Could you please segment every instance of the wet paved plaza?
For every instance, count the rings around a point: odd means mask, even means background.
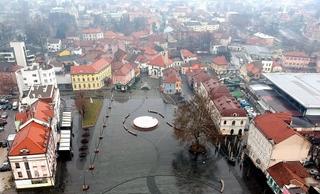
[[[154,194],[199,193],[220,193],[222,179],[224,183],[224,194],[255,194],[262,193],[259,186],[252,182],[253,177],[249,180],[243,179],[239,165],[229,166],[224,157],[219,154],[215,154],[214,147],[210,150],[208,156],[196,162],[192,160],[185,146],[181,144],[174,138],[172,128],[165,123],[173,121],[175,106],[164,103],[157,88],[148,91],[136,90],[131,93],[114,93],[114,99],[111,103],[111,93],[107,94],[99,117],[96,126],[88,130],[90,134],[88,146],[87,157],[79,158],[79,149],[82,145],[81,140],[84,131],[79,126],[79,115],[75,112],[73,120],[73,131],[74,135],[73,144],[74,156],[72,160],[64,163],[59,163],[57,188],[47,193],[83,193],[82,186],[84,182],[90,187],[87,193],[139,194],[150,193]],[[159,119],[159,125],[153,131],[137,131],[132,128],[132,121],[138,116],[151,116]],[[165,118],[147,111],[152,110],[159,112],[165,116]],[[99,146],[99,153],[95,155],[93,150]],[[128,133],[123,127],[123,123],[132,133]],[[88,170],[90,165],[94,165],[94,170]],[[72,104],[72,100],[66,99],[67,104]],[[98,145],[100,135],[103,137]],[[107,125],[103,130],[103,124]]]

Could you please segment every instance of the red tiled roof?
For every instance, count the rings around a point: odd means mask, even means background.
[[[105,68],[109,66],[111,61],[109,59],[101,58],[92,64],[88,65],[72,66],[71,69],[71,74],[93,74],[99,72]]]
[[[288,124],[289,121],[291,121],[291,115],[288,113],[265,113],[265,114],[255,117],[254,122],[255,125],[268,139],[273,140],[276,144],[279,143],[293,135],[297,134]]]
[[[149,64],[153,66],[157,66],[166,68],[168,65],[172,63],[172,60],[168,58],[166,63],[165,58],[165,56],[160,53],[160,54],[157,55],[150,60]]]
[[[97,28],[87,28],[89,29],[84,29],[82,32],[82,33],[87,34],[101,33],[102,32],[101,29]]]
[[[194,57],[197,56],[190,51],[186,49],[182,49],[180,52],[183,57]]]
[[[228,65],[228,62],[224,56],[218,56],[214,58],[213,59],[213,63],[217,65]]]
[[[302,186],[302,188],[305,184],[305,180],[304,179],[310,176],[306,170],[299,161],[292,161],[290,162],[280,162],[271,167],[267,169],[267,171],[272,178],[274,179],[278,186],[282,188],[285,185],[289,185],[293,182],[292,181],[300,183],[302,185],[296,185],[298,186]]]
[[[235,116],[240,117],[246,117],[246,113],[245,110],[242,109],[237,101],[233,97],[229,96],[222,96],[214,100],[213,101],[215,105],[219,111],[222,116],[231,117]]]
[[[309,57],[306,53],[298,51],[292,51],[290,52],[286,52],[284,55],[287,57],[299,57],[308,58]]]
[[[51,129],[37,123],[33,121],[30,122],[30,123],[21,129],[20,130],[16,135],[11,147],[8,155],[11,156],[18,156],[28,154],[26,155],[38,154],[42,154],[46,152],[48,139],[49,139],[49,135],[51,131]],[[24,154],[20,152],[24,149],[28,150],[28,152]]]
[[[119,69],[118,69],[114,71],[113,70],[113,75],[118,76],[125,76],[129,73],[130,73],[131,70],[133,70],[133,66],[129,63],[125,63],[127,64],[122,64]]]
[[[144,54],[147,55],[156,55],[157,54],[157,50],[156,52],[153,48],[147,47],[142,50],[144,50]]]
[[[177,71],[178,70],[176,70],[173,68],[169,68],[165,70],[164,69],[163,76],[163,83],[175,83],[181,81],[181,79]]]
[[[249,64],[247,64],[246,67],[247,72],[249,72],[255,75],[256,74],[261,73],[262,69],[263,68],[260,68],[251,63]]]
[[[24,112],[20,112],[16,114],[16,120],[21,122],[22,124],[33,118],[47,123],[49,122],[52,117],[53,119],[54,114],[54,110],[49,103],[43,100],[37,100],[36,102],[32,104],[29,110]]]
[[[189,76],[190,77],[191,75],[191,80],[192,78],[195,83],[197,83],[204,82],[210,79],[211,77],[210,75],[202,70],[198,70],[200,71],[195,71],[191,72],[191,73],[190,75],[187,71],[187,76]]]

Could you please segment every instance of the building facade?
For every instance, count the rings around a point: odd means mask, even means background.
[[[268,168],[280,162],[287,161],[304,161],[307,159],[309,151],[311,146],[310,142],[300,135],[292,128],[288,125],[291,121],[291,116],[286,113],[266,113],[258,116],[250,123],[248,139],[247,143],[248,147],[248,155],[252,161],[261,171],[265,173]]]
[[[31,121],[26,125],[20,129],[20,130],[16,135],[9,152],[8,157],[11,167],[15,185],[17,189],[21,189],[54,186],[55,184],[56,161],[56,157],[55,153],[56,147],[53,134],[51,131],[50,127],[39,123],[36,121]]]
[[[109,80],[107,79],[111,79],[111,67],[110,60],[102,58],[96,61],[92,64],[86,65],[72,66],[71,69],[72,84],[73,90],[93,90],[100,89],[105,86],[105,83]]]
[[[173,68],[169,68],[164,71],[164,73],[162,81],[162,85],[161,85],[163,93],[168,94],[174,94],[181,93],[182,89],[181,84],[182,84],[181,79],[178,72]]]
[[[306,54],[304,52],[300,52],[292,51],[293,52],[288,52],[283,55],[282,59],[282,63],[283,67],[290,69],[304,69],[308,68],[309,63],[311,62],[311,58]]]
[[[31,66],[27,66],[18,70],[15,72],[17,81],[18,88],[21,96],[26,91],[28,91],[31,86],[44,85],[55,85],[56,87],[57,83],[54,68],[50,65],[41,65],[37,63],[33,63]]]
[[[104,34],[102,30],[98,29],[94,29],[90,28],[91,29],[86,29],[82,31],[82,39],[85,40],[99,40],[104,38]]]

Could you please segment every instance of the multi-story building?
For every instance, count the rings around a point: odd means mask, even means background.
[[[210,101],[209,106],[211,111],[211,115],[215,125],[222,135],[233,135],[242,134],[246,126],[248,119],[245,110],[242,109],[239,104],[234,97],[232,97],[227,87],[219,82],[217,79],[212,78],[205,81],[200,84],[199,93],[203,96],[207,97]]]
[[[287,161],[304,161],[306,160],[311,146],[310,142],[290,127],[291,119],[291,115],[287,113],[264,113],[266,114],[260,115],[253,119],[250,125],[248,139],[247,143],[248,155],[252,161],[261,171],[265,173],[268,168],[280,162]]]
[[[185,64],[186,63],[187,63],[191,61],[197,60],[197,56],[195,54],[190,51],[186,49],[181,49],[180,52],[181,57]]]
[[[262,72],[264,73],[268,73],[272,72],[273,64],[273,60],[269,60],[263,59],[262,61],[261,59],[262,67]]]
[[[35,120],[31,120],[24,124],[16,135],[8,153],[8,157],[11,167],[15,185],[17,189],[21,189],[41,187],[54,186],[55,184],[56,162],[56,145],[54,140],[54,136],[50,127],[51,126],[46,125]]]
[[[181,79],[179,75],[179,74],[176,69],[172,68],[167,68],[169,69],[164,70],[163,75],[162,84],[161,86],[163,93],[168,94],[172,94],[181,93]]]
[[[104,38],[104,34],[102,30],[97,28],[93,29],[95,28],[88,28],[90,29],[86,29],[82,31],[82,39],[85,40],[97,40],[102,39]]]
[[[47,65],[45,64],[41,65],[37,63],[33,63],[33,64],[20,69],[15,72],[17,81],[18,88],[20,93],[20,96],[22,96],[24,92],[28,91],[31,86],[44,85],[57,85],[56,77],[54,69],[51,65]]]
[[[224,56],[218,56],[214,58],[213,58],[211,66],[212,70],[213,70],[217,73],[216,74],[220,75],[226,73],[228,70],[228,62]]]
[[[148,75],[155,78],[158,78],[163,76],[163,70],[169,67],[173,62],[168,56],[168,52],[164,51],[165,52],[160,53],[152,58],[147,64],[146,67],[148,70]]]
[[[184,26],[193,31],[198,32],[203,32],[207,31],[212,32],[218,30],[220,26],[219,23],[215,22],[208,22],[192,21],[186,21],[188,22],[184,22]]]
[[[61,50],[62,48],[62,43],[60,39],[51,39],[53,40],[48,40],[47,44],[47,48],[49,52],[57,52]]]
[[[71,69],[72,84],[73,90],[94,90],[102,88],[108,80],[109,79],[111,79],[111,60],[109,59],[102,58],[89,65],[86,65],[72,66]]]
[[[116,90],[125,91],[135,82],[135,70],[133,66],[129,63],[123,64],[122,63],[118,65],[113,65],[112,63],[112,83],[113,83]]]
[[[0,51],[0,60],[6,62],[11,63],[15,63],[19,66],[24,67],[31,63],[33,63],[35,60],[35,55],[31,54],[30,54],[29,50],[26,50],[24,42],[11,42],[10,45],[13,49],[13,51],[10,49],[6,49],[2,51]]]
[[[16,121],[17,133],[13,141],[8,154],[8,158],[11,166],[15,184],[17,189],[33,188],[40,187],[55,186],[56,160],[56,149],[59,136],[57,132],[57,125],[59,121],[60,106],[60,100],[58,95],[51,95],[47,94],[53,98],[47,97],[40,100],[39,99],[28,106],[26,106],[24,110],[16,114]],[[30,91],[30,93],[38,93],[37,89],[36,91]],[[51,92],[47,89],[47,93]]]
[[[283,67],[287,68],[288,69],[307,69],[309,64],[311,60],[311,59],[308,55],[303,52],[291,51],[293,52],[288,52],[283,55],[282,58],[282,63]]]
[[[272,190],[275,194],[279,194],[283,193],[287,194],[296,193],[303,194],[307,194],[308,189],[311,183],[313,182],[311,176],[303,166],[300,161],[283,161],[285,162],[280,162],[267,169],[267,183]]]

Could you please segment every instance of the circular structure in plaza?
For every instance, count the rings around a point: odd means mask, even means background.
[[[135,127],[142,130],[146,130],[155,128],[158,124],[158,119],[155,118],[150,116],[140,116],[142,117],[138,117],[133,120],[133,123],[134,127]]]

